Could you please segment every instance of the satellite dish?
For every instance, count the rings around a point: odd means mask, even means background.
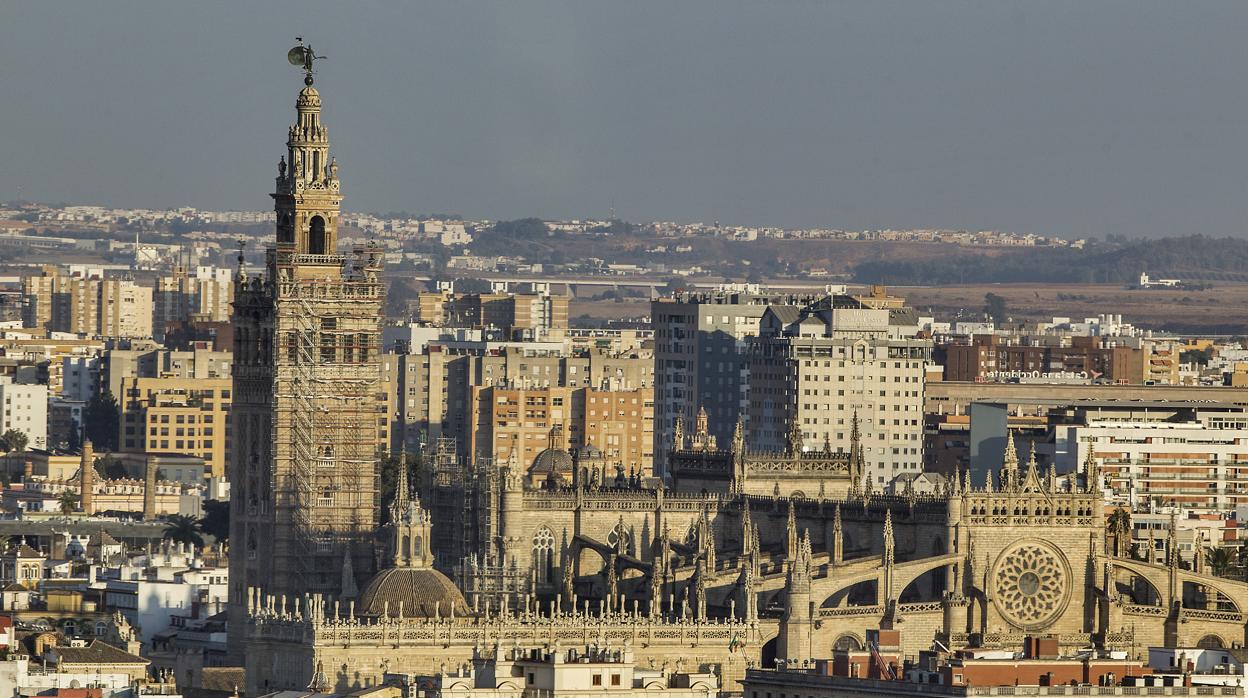
[[[306,47],[300,45],[289,50],[287,57],[290,64],[297,66],[303,66],[305,62]]]

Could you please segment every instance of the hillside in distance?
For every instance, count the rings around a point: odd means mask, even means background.
[[[1187,236],[1134,241],[1102,242],[1083,249],[1039,247],[1028,247],[988,254],[963,248],[956,253],[924,259],[898,259],[882,256],[859,263],[853,267],[853,277],[856,282],[910,285],[934,285],[990,283],[1135,283],[1142,271],[1155,278],[1167,277],[1196,282],[1248,282],[1248,239]]]

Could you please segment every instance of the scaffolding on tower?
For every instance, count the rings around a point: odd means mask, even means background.
[[[378,401],[380,346],[379,318],[375,310],[382,292],[373,267],[361,263],[358,249],[352,273],[344,278],[282,280],[278,281],[279,309],[278,325],[279,349],[287,354],[277,362],[288,374],[275,376],[281,387],[275,418],[290,426],[285,435],[290,462],[287,477],[276,478],[280,502],[288,507],[295,549],[287,552],[293,559],[294,588],[309,592],[335,588],[344,556],[359,557],[361,552],[352,545],[368,539],[375,525],[378,447],[377,413],[385,411],[384,401]],[[297,264],[310,255],[295,255],[291,261]]]

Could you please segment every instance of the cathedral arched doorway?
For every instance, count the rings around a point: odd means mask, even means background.
[[[760,666],[766,668],[775,667],[775,664],[777,656],[778,638],[773,638],[762,645],[760,660]]]
[[[327,242],[324,218],[318,215],[311,218],[309,232],[309,253],[321,255],[327,254]]]

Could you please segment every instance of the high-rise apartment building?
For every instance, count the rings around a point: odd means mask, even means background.
[[[83,397],[85,386],[78,386],[78,398],[89,400],[96,390],[107,390],[121,402],[123,393],[122,380],[129,378],[159,378],[205,380],[229,379],[234,356],[232,352],[201,349],[189,351],[179,351],[164,349],[110,349],[101,356],[66,365],[66,373],[77,372],[79,381],[90,381],[93,375],[96,382]]]
[[[416,306],[416,321],[447,327],[479,327],[500,329],[510,338],[544,338],[554,331],[565,330],[568,325],[569,297],[565,295],[555,295],[545,292],[523,293],[455,293],[448,291],[419,293]]]
[[[842,295],[830,295],[806,306],[772,305],[762,316],[758,338],[749,339],[746,442],[752,448],[771,450],[784,448],[795,439],[805,448],[849,452],[856,419],[866,472],[878,490],[899,474],[920,472],[923,467],[923,415],[925,371],[932,349],[930,340],[918,337],[917,314],[901,305]]]
[[[121,379],[121,388],[117,398],[121,412],[118,443],[121,451],[131,453],[171,453],[192,455],[203,458],[206,472],[214,477],[224,477],[227,471],[230,430],[228,422],[232,394],[232,381],[227,377],[209,379],[136,377]]]
[[[1207,513],[1232,511],[1248,504],[1248,409],[1231,403],[1205,402],[1150,402],[1146,401],[1102,402],[1089,401],[1049,411],[1052,459],[1060,473],[1087,467],[1090,458],[1111,500],[1134,511],[1173,506]],[[1049,446],[1041,445],[1041,458],[1046,457]]]
[[[670,298],[661,298],[652,302],[651,314],[655,337],[655,395],[654,450],[656,469],[663,469],[679,417],[685,425],[692,425],[700,409],[706,409],[711,434],[724,444],[730,441],[738,418],[747,402],[745,391],[747,376],[746,338],[758,335],[760,319],[771,304],[798,305],[814,301],[818,296],[768,293],[753,284],[726,285],[716,291],[681,292]]]
[[[170,323],[176,324],[192,319],[201,322],[224,322],[229,320],[231,305],[233,301],[233,283],[228,269],[200,265],[192,272],[184,267],[176,267],[172,274],[158,278],[153,293],[153,333],[156,338],[162,340]]]
[[[620,391],[564,387],[535,388],[478,387],[473,389],[473,408],[471,413],[470,442],[471,453],[492,458],[501,463],[510,463],[523,470],[528,470],[538,454],[548,447],[551,430],[555,430],[559,437],[558,449],[566,449],[593,446],[610,467],[618,465],[628,472],[635,470],[648,473],[652,466],[652,436],[653,394],[651,389]]]
[[[599,350],[566,351],[559,345],[518,343],[500,348],[482,348],[474,343],[464,346],[433,342],[418,353],[388,353],[384,355],[383,378],[390,412],[393,449],[406,437],[409,448],[417,447],[420,441],[432,444],[437,438],[450,437],[455,438],[460,457],[471,454],[473,413],[476,408],[474,389],[492,387],[522,390],[540,390],[550,388],[586,388],[599,391],[628,393],[651,390],[653,386],[653,362],[649,351],[610,352]]]
[[[40,276],[23,277],[23,324],[27,327],[43,327],[50,331],[105,337],[147,338],[152,336],[152,289],[124,279],[109,279],[61,274],[56,267],[45,267]]]
[[[328,131],[321,119],[322,102],[309,74],[297,100],[297,121],[289,128],[286,153],[279,165],[275,188],[276,245],[267,250],[265,270],[254,276],[241,269],[235,284],[231,485],[230,628],[245,628],[248,587],[262,587],[270,593],[295,598],[306,593],[353,596],[375,566],[373,537],[378,521],[378,450],[385,446],[380,436],[387,421],[381,377],[380,320],[385,288],[380,280],[381,251],[363,247],[346,256],[336,248],[341,196],[337,163],[329,157]],[[241,657],[241,635],[230,634],[231,655]]]

